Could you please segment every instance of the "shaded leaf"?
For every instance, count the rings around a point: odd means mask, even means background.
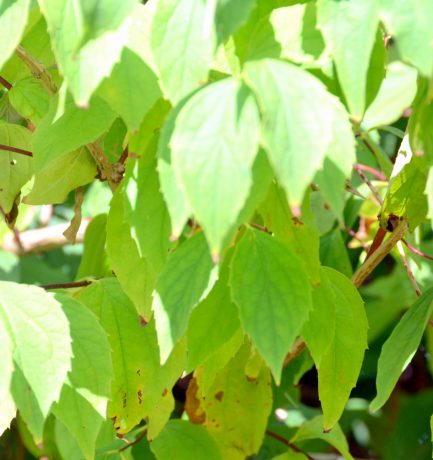
[[[64,104],[62,113],[57,114],[58,106],[61,102],[57,95],[52,101],[48,112],[37,128],[33,138],[33,149],[36,171],[40,171],[52,161],[64,154],[68,153],[77,149],[82,146],[95,140],[102,134],[109,129],[116,116],[105,101],[97,97],[93,98],[89,108],[85,110],[77,108],[69,95],[66,95],[66,99]]]
[[[137,130],[144,116],[161,96],[161,92],[158,83],[157,77],[153,71],[141,58],[141,57],[128,48],[125,48],[122,53],[120,62],[113,67],[110,77],[103,82],[98,93],[102,98],[106,100],[115,111],[121,115],[130,130]],[[141,97],[136,97],[138,93]]]
[[[321,439],[334,447],[342,454],[345,460],[353,460],[353,458],[349,451],[348,444],[344,434],[339,425],[336,425],[330,433],[323,433],[323,425],[324,421],[322,416],[318,416],[303,423],[292,438],[291,442],[295,444],[304,441],[314,439]]]
[[[181,460],[201,460],[205,458],[211,460],[219,460],[222,458],[220,454],[218,446],[210,434],[202,427],[183,420],[171,420],[166,425],[163,430],[151,444],[151,448],[158,460],[176,459]]]
[[[83,185],[85,185],[93,181],[97,173],[96,164],[89,152],[84,147],[54,158],[35,174],[33,186],[29,194],[23,200],[25,203],[34,205],[63,203],[71,191]]]
[[[186,332],[190,315],[193,309],[212,287],[215,281],[217,270],[211,259],[206,241],[202,232],[195,235],[180,245],[178,249],[171,254],[157,283],[152,308],[154,312],[159,345],[161,353],[161,363],[165,362],[172,351],[174,346]]]
[[[254,345],[270,367],[276,382],[280,382],[281,370],[284,359],[305,321],[312,306],[311,289],[307,273],[301,260],[281,242],[277,239],[257,230],[247,230],[241,241],[237,245],[231,264],[230,284],[234,301],[238,305],[240,318],[243,329],[251,338]]]
[[[330,268],[323,267],[322,275],[328,278],[335,296],[334,302],[336,311],[335,322],[335,334],[331,343],[317,365],[319,377],[319,395],[324,415],[323,424],[324,430],[329,430],[336,424],[342,413],[351,391],[355,385],[359,375],[367,343],[367,333],[368,325],[362,299],[351,281],[342,274]]]
[[[432,314],[433,310],[433,290],[431,289],[424,293],[404,315],[384,344],[379,358],[376,382],[377,394],[370,406],[372,412],[380,409],[389,397],[401,374],[410,362],[420,343],[423,333]]]

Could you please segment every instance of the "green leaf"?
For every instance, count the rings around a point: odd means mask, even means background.
[[[232,296],[239,309],[240,319],[244,330],[251,338],[254,345],[270,367],[277,384],[280,382],[281,370],[284,359],[307,318],[312,305],[310,284],[302,260],[277,239],[257,230],[247,230],[241,241],[237,246],[231,264],[230,282],[232,290]]]
[[[231,300],[230,295],[230,290],[228,286],[228,278],[229,272],[226,265],[221,270],[219,278],[206,298],[192,311],[188,326],[187,335],[188,359],[188,369],[192,370],[202,363],[233,337],[238,330],[240,325],[237,309]],[[218,323],[218,327],[214,326]]]
[[[280,44],[281,50],[281,57],[292,61],[306,65],[316,65],[326,58],[325,45],[321,32],[317,29],[317,8],[315,2],[311,2],[304,5],[299,4],[287,7],[279,8],[272,11],[270,18],[275,34],[276,41]]]
[[[314,360],[315,365],[319,368],[322,357],[327,353],[329,348],[333,343],[336,332],[336,304],[337,298],[332,286],[327,267],[321,267],[320,274],[320,283],[314,286],[312,293],[313,306],[308,319],[303,326],[301,334],[309,349]]]
[[[429,289],[420,297],[410,309],[406,312],[384,344],[379,358],[378,365],[376,382],[377,394],[370,406],[372,411],[376,411],[382,407],[389,397],[401,374],[410,362],[420,343],[423,333],[432,314],[433,310],[433,289]]]
[[[14,361],[16,366],[20,367],[36,399],[43,417],[47,415],[52,403],[58,400],[62,386],[71,367],[72,349],[68,321],[61,309],[59,301],[42,289],[34,286],[5,282],[0,282],[0,316],[5,323],[14,344]]]
[[[217,0],[216,19],[215,17],[217,34],[219,43],[226,41],[229,37],[231,35],[238,30],[241,25],[246,22],[257,0]]]
[[[208,391],[203,391],[202,384],[203,375],[202,368],[198,368],[188,389],[187,395],[186,410],[190,419],[193,423],[202,424],[215,439],[221,450],[222,459],[243,460],[258,451],[262,442],[272,405],[271,377],[268,369],[262,361],[255,375],[247,376],[244,371],[250,357],[250,347],[246,342],[232,360],[214,377],[214,381]]]
[[[368,325],[362,299],[354,286],[349,279],[342,274],[328,267],[323,267],[322,276],[326,275],[332,287],[335,297],[334,301],[336,310],[335,325],[335,333],[331,343],[321,358],[318,366],[319,382],[319,395],[324,415],[323,426],[325,430],[329,430],[336,424],[342,413],[351,391],[355,385],[359,375],[367,343],[367,333]]]
[[[325,0],[318,0],[318,26],[322,32],[327,46],[331,53],[336,65],[339,80],[352,115],[360,120],[364,114],[367,83],[367,72],[379,22],[379,2],[375,0],[365,0],[361,2],[351,1]]]
[[[76,277],[78,279],[89,277],[101,278],[107,276],[109,276],[111,271],[108,265],[107,255],[105,250],[106,238],[107,214],[100,214],[91,220],[86,229],[84,240],[84,246],[81,260]]]
[[[308,459],[305,454],[301,453],[290,450],[289,451],[277,456],[272,458],[272,460],[304,460]]]
[[[22,117],[30,120],[37,126],[42,119],[47,113],[49,108],[50,96],[38,80],[33,76],[22,79],[15,83],[9,92],[9,99],[11,104],[14,108]]]
[[[122,53],[120,62],[113,67],[110,77],[103,82],[98,93],[102,98],[106,100],[115,111],[121,115],[130,130],[134,131],[138,129],[144,116],[152,107],[157,100],[161,97],[161,93],[158,82],[157,77],[151,68],[136,53],[126,47]],[[141,97],[136,97],[138,93]]]
[[[338,100],[327,92],[323,84],[309,73],[288,63],[270,59],[266,59],[245,64],[245,77],[247,84],[253,88],[259,103],[263,117],[263,144],[279,181],[285,191],[292,206],[300,207],[306,189],[319,169],[325,166],[325,172],[329,167],[325,160],[326,156],[338,172],[346,176],[345,166],[340,166],[336,159],[344,156],[350,158],[353,142],[352,132],[344,110]]]
[[[206,80],[216,46],[216,33],[213,24],[217,0],[160,0],[153,21],[151,35],[151,43],[154,59],[156,63],[164,92],[172,103],[176,103]]]
[[[145,321],[149,321],[151,316],[152,293],[154,289],[156,280],[156,274],[148,262],[140,256],[136,243],[132,237],[130,228],[126,221],[124,205],[125,199],[124,194],[123,183],[117,188],[110,205],[110,209],[107,220],[107,232],[106,247],[107,253],[111,267],[114,271],[120,284],[128,297],[132,300],[138,313],[143,316]]]
[[[159,345],[161,353],[161,363],[165,362],[176,344],[186,332],[190,315],[193,309],[212,287],[215,281],[217,268],[212,262],[207,244],[203,233],[198,233],[180,245],[178,249],[171,254],[158,280],[152,308],[154,312]]]
[[[18,45],[24,31],[27,21],[28,13],[30,5],[30,0],[16,0],[3,2],[0,6],[0,19],[1,41],[2,44],[0,48],[0,67],[1,69]]]
[[[252,12],[247,23],[239,29],[234,36],[235,48],[236,54],[242,64],[248,61],[252,61],[267,58],[279,58],[282,52],[280,43],[276,39],[275,33],[270,18],[269,14],[273,7],[267,7],[266,2],[259,0],[257,6]]]
[[[173,166],[172,155],[172,151],[170,143],[176,124],[177,117],[189,98],[180,101],[173,110],[169,114],[163,126],[158,145],[158,164],[157,168],[161,185],[161,191],[164,197],[170,217],[171,223],[171,239],[175,240],[179,237],[186,222],[192,213],[190,206],[181,187]]]
[[[266,199],[260,207],[259,211],[264,221],[265,226],[280,240],[284,242],[295,254],[299,256],[303,264],[306,268],[311,279],[314,284],[318,282],[320,278],[319,239],[318,230],[308,223],[294,220],[286,199],[284,192],[275,182],[270,188]]]
[[[189,99],[179,113],[171,141],[173,165],[180,184],[193,210],[205,232],[212,254],[217,256],[221,251],[223,241],[245,202],[252,184],[252,176],[251,169],[258,150],[259,132],[259,116],[253,96],[246,87],[234,79],[228,78],[212,84],[198,92]]]
[[[349,258],[348,251],[340,230],[337,228],[321,236],[320,241],[320,260],[323,265],[333,268],[342,273],[348,277],[351,277],[353,273],[350,259]]]
[[[14,402],[10,393],[10,387],[12,379],[13,369],[13,343],[11,338],[8,333],[6,326],[3,322],[0,316],[0,338],[2,345],[2,352],[0,360],[0,367],[1,371],[0,376],[0,399],[2,402],[2,409],[0,412],[0,435],[9,427],[12,420],[15,416],[16,410]]]
[[[408,136],[405,136],[400,147],[394,166],[384,201],[381,210],[381,223],[385,228],[390,214],[407,218],[409,228],[412,232],[426,217],[427,213],[427,200],[424,191],[426,187],[427,177],[425,158],[413,155],[409,142]]]
[[[353,460],[353,458],[349,451],[348,443],[342,430],[338,424],[329,433],[323,432],[323,427],[324,421],[322,416],[318,416],[305,422],[302,425],[291,439],[290,442],[295,444],[301,442],[314,439],[320,439],[328,443],[340,452],[343,456],[345,460]]]
[[[380,126],[386,125],[390,125],[399,119],[405,109],[411,105],[416,93],[416,88],[417,74],[416,70],[400,62],[391,62],[387,68],[386,77],[383,81],[378,93],[373,101],[367,109],[365,113],[362,125],[365,129],[369,129]]]
[[[106,334],[95,316],[86,307],[76,300],[66,296],[57,294],[55,299],[62,303],[62,308],[69,321],[71,334],[73,355],[72,368],[68,376],[68,381],[63,387],[59,402],[54,405],[53,412],[59,420],[61,420],[75,438],[86,458],[90,460],[94,458],[96,441],[99,432],[106,415],[107,402],[111,395],[111,381],[113,377],[113,370],[111,360],[111,348]]]
[[[97,173],[96,164],[89,152],[84,147],[54,158],[35,174],[33,186],[30,192],[23,200],[25,203],[34,205],[63,203],[70,192],[78,187],[85,185],[93,181]]]
[[[17,196],[20,192],[23,185],[31,178],[33,171],[33,158],[24,155],[8,151],[0,150],[0,207],[5,214],[10,212]],[[4,123],[0,125],[0,144],[26,150],[31,150],[31,135],[30,131],[21,126]]]
[[[107,333],[112,351],[114,378],[112,385],[112,397],[109,403],[107,415],[114,419],[114,426],[119,434],[125,434],[143,419],[148,417],[148,438],[151,439],[158,434],[168,420],[175,403],[170,390],[183,371],[185,358],[184,347],[176,347],[171,356],[165,364],[161,367],[154,322],[142,326],[134,307],[122,290],[116,279],[111,278],[95,282],[80,293],[79,299],[87,305],[96,315]]]
[[[98,97],[94,97],[91,102],[89,108],[85,110],[77,108],[69,94],[67,94],[63,105],[60,96],[56,96],[51,102],[50,108],[47,114],[41,122],[35,132],[33,139],[33,149],[36,171],[41,171],[49,163],[62,155],[76,150],[80,147],[95,140],[106,131],[107,131],[116,117],[115,113],[110,109],[107,103]],[[57,113],[60,108],[61,112]]]
[[[210,434],[202,427],[183,420],[170,420],[159,435],[151,444],[151,448],[158,460],[176,459],[181,460],[201,460],[205,459],[214,460],[221,460],[221,455],[218,446]]]
[[[433,136],[430,128],[433,115],[433,102],[430,93],[430,88],[431,84],[429,80],[420,78],[418,81],[418,89],[417,94],[412,106],[412,114],[409,120],[408,127],[410,145],[415,155],[421,157],[425,156],[429,164],[433,164]]]
[[[128,39],[128,29],[131,23],[131,19],[127,15],[135,2],[134,0],[128,0],[119,4],[110,0],[98,1],[79,1],[71,2],[67,0],[39,0],[39,5],[47,23],[53,49],[61,72],[78,105],[83,107],[87,107],[92,94],[103,79],[109,75],[114,64],[119,61],[122,50]]]
[[[409,0],[405,1],[381,0],[381,18],[385,26],[388,33],[392,36],[396,43],[399,54],[403,60],[415,66],[423,76],[431,78],[433,65],[433,50],[431,43],[433,39],[433,31],[431,27],[430,19],[433,15],[433,4],[428,0]],[[412,26],[416,23],[416,27]]]
[[[43,414],[39,405],[38,400],[32,389],[30,384],[24,375],[22,369],[16,364],[12,378],[11,393],[17,409],[20,416],[25,423],[34,440],[38,443],[42,441],[46,419],[46,414]]]
[[[124,181],[124,202],[125,220],[129,224],[132,237],[136,243],[140,256],[146,259],[156,273],[159,274],[163,267],[167,258],[170,244],[170,220],[166,206],[162,196],[156,167],[156,153],[158,137],[153,136],[146,151],[141,154],[139,160],[129,159]]]

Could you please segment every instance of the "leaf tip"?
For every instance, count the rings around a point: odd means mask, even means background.
[[[220,260],[220,254],[216,251],[212,251],[211,258],[212,256],[212,262],[213,260],[214,264],[218,264]]]
[[[171,242],[173,242],[177,241],[177,240],[179,237],[180,236],[176,233],[172,233],[169,238],[170,243]]]

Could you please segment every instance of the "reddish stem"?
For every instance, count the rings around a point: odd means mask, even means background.
[[[367,172],[375,176],[378,180],[384,181],[387,179],[386,178],[383,173],[378,170],[367,165],[362,164],[358,163],[355,163],[355,167],[360,170],[363,171]]]
[[[366,258],[367,259],[372,255],[381,244],[386,234],[386,230],[384,228],[380,227],[377,232],[368,252]]]
[[[31,157],[33,156],[32,152],[18,148],[4,145],[2,144],[0,144],[0,150],[3,150],[12,152],[20,154]]]
[[[8,90],[12,89],[12,84],[2,77],[0,75],[0,83]]]

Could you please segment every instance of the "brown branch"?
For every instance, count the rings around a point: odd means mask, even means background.
[[[272,232],[268,229],[265,227],[260,225],[253,222],[250,222],[248,225],[260,231],[270,234],[272,234]]]
[[[12,233],[7,234],[3,242],[2,249],[19,255],[42,252],[67,245],[69,242],[62,234],[68,226],[68,224],[59,224],[46,227],[29,230],[20,233],[20,240],[22,247],[18,245]],[[84,234],[90,220],[87,219],[82,221],[77,236],[77,241],[80,242],[84,240]]]
[[[2,77],[0,75],[0,84],[1,84],[8,90],[12,89],[12,84]]]
[[[310,455],[282,436],[269,430],[266,430],[265,434],[270,437],[284,444],[288,447],[295,452],[300,453],[301,453],[306,456],[309,460],[314,460],[314,458],[310,456]]]
[[[81,287],[85,287],[93,283],[89,280],[83,280],[82,281],[70,282],[62,283],[48,284],[38,286],[46,290],[63,289],[76,288]]]
[[[15,153],[20,154],[31,157],[33,156],[33,153],[29,151],[25,150],[15,147],[0,144],[0,150],[8,151],[11,152]]]
[[[119,158],[118,163],[124,165],[129,155],[129,153],[128,144],[123,151],[120,157]]]
[[[367,277],[386,256],[397,243],[399,241],[403,238],[408,226],[406,220],[402,219],[391,234],[371,255],[361,266],[355,273],[352,278],[353,284],[358,288],[361,286]]]

